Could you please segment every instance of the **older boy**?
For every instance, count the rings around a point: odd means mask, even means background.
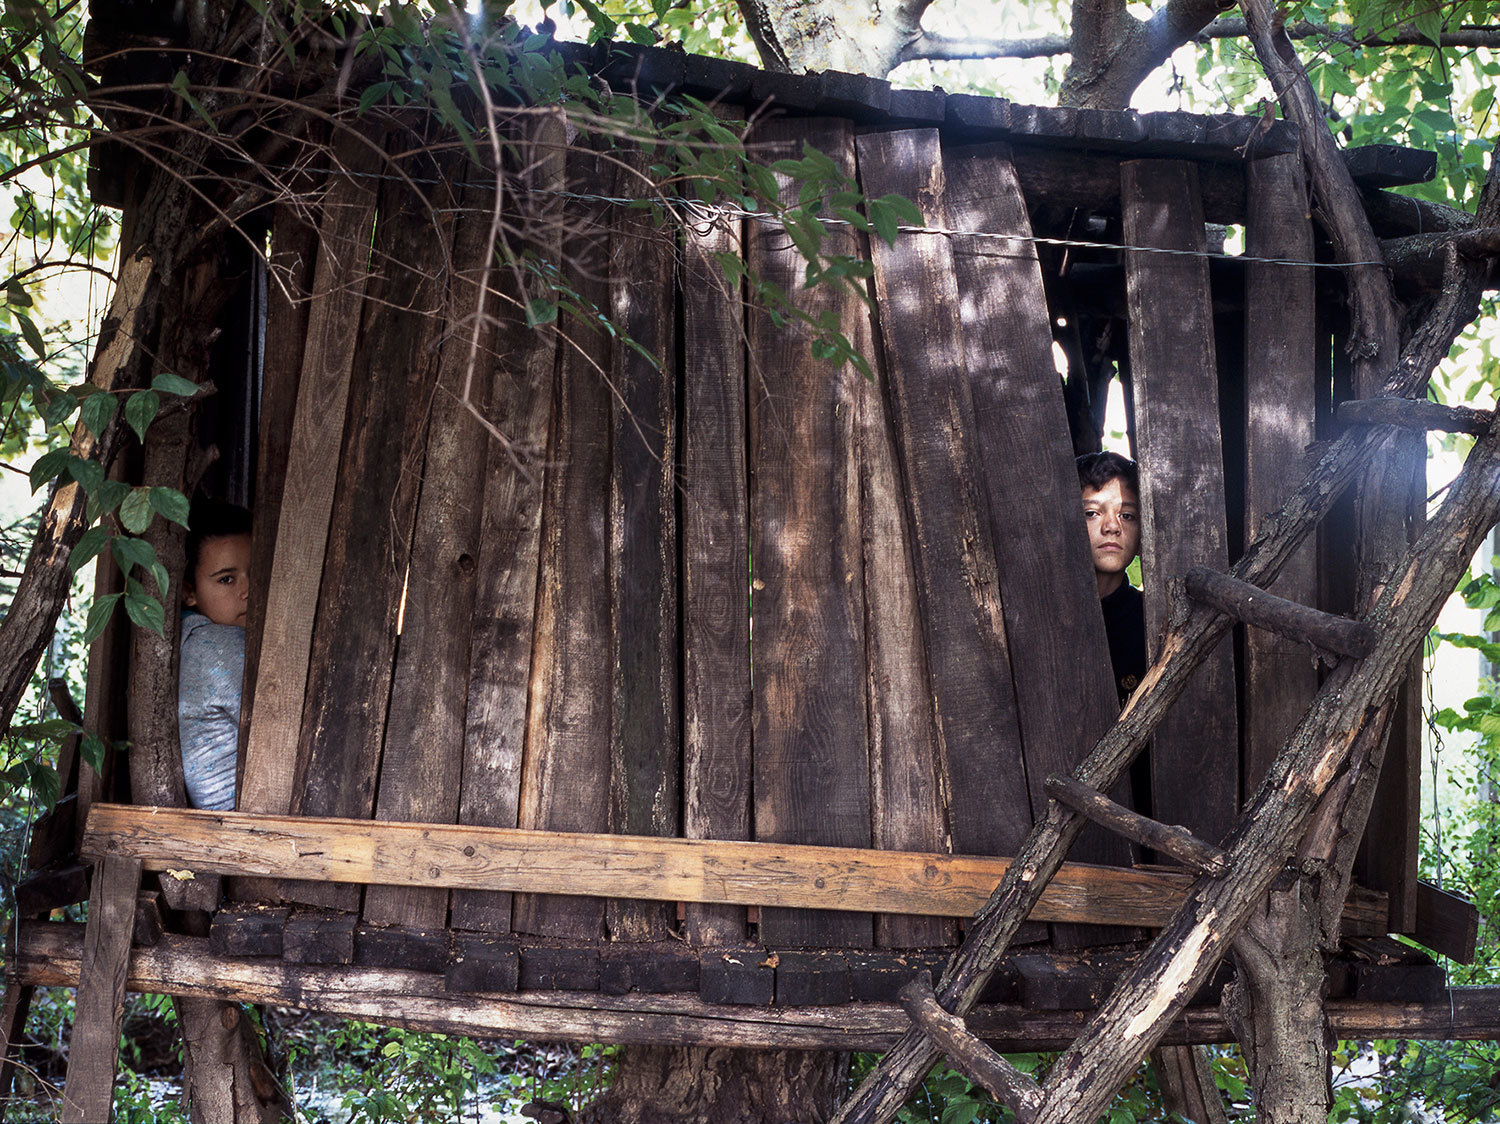
[[[1104,616],[1112,665],[1122,705],[1140,682],[1148,668],[1142,594],[1127,581],[1126,569],[1138,554],[1140,543],[1140,509],[1137,465],[1117,452],[1098,452],[1077,458],[1077,469],[1100,602]]]

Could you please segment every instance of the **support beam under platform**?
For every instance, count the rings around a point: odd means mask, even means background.
[[[907,1014],[895,1003],[865,1003],[797,1008],[715,1006],[685,995],[644,996],[555,991],[506,994],[448,994],[440,974],[351,966],[321,967],[215,957],[205,939],[168,935],[154,948],[132,950],[126,985],[129,990],[298,1007],[405,1028],[495,1038],[634,1044],[884,1051],[911,1026]],[[1341,1038],[1394,1038],[1448,1040],[1500,1039],[1500,987],[1452,987],[1430,1003],[1407,1003],[1329,1000],[1330,1029]],[[973,1032],[1002,1053],[1063,1049],[1079,1034],[1090,1011],[1035,1011],[1008,1004],[979,1006],[965,1019]],[[33,986],[76,986],[82,944],[82,925],[23,921],[11,979]],[[1230,1042],[1235,1039],[1216,1006],[1186,1008],[1161,1039],[1167,1045]]]

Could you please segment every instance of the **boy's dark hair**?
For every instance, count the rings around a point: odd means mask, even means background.
[[[1082,455],[1076,459],[1076,466],[1081,489],[1096,490],[1102,488],[1112,480],[1121,479],[1138,497],[1140,492],[1138,467],[1136,462],[1116,452],[1104,451]]]
[[[186,561],[186,584],[191,586],[203,543],[216,538],[252,533],[252,515],[246,508],[219,500],[200,499],[193,502],[189,517],[189,530],[185,545]]]

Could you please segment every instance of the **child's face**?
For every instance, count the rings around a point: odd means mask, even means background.
[[[251,555],[251,536],[247,534],[234,534],[207,539],[201,544],[197,563],[185,587],[184,604],[197,610],[216,624],[244,626],[249,593],[248,572]]]
[[[1137,495],[1121,478],[1114,478],[1098,489],[1084,488],[1082,492],[1084,515],[1088,531],[1094,567],[1097,575],[1122,575],[1138,553],[1140,542],[1139,504]]]

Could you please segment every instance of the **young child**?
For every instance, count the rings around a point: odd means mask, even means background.
[[[196,808],[233,811],[235,800],[236,766],[245,641],[244,627],[248,600],[248,573],[251,551],[251,520],[249,512],[234,505],[215,501],[195,503],[190,516],[181,628],[178,719],[185,780],[189,801]]]
[[[1126,570],[1140,550],[1140,509],[1137,465],[1117,452],[1098,452],[1077,458],[1077,469],[1100,602],[1104,616],[1112,666],[1122,705],[1144,676],[1148,668],[1142,594],[1127,581]]]

